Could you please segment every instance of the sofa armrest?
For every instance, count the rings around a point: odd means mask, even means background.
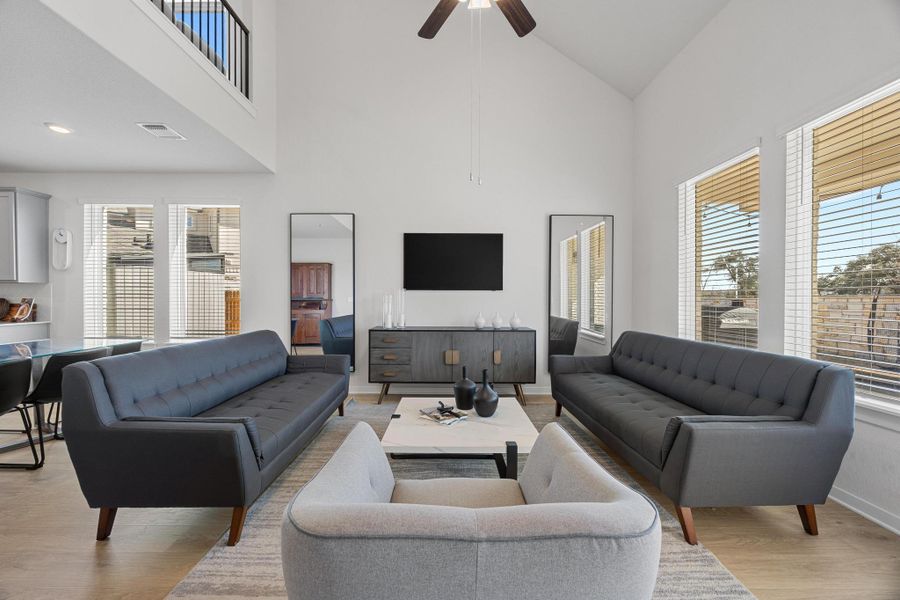
[[[665,464],[668,456],[680,430],[684,423],[757,423],[780,422],[790,422],[796,420],[790,417],[777,415],[741,416],[725,415],[693,415],[689,416],[677,416],[670,419],[667,425],[661,448],[661,464]]]
[[[613,373],[612,359],[610,355],[594,356],[584,356],[554,355],[550,357],[549,369],[552,376],[565,374],[584,373],[592,372],[609,374]]]
[[[349,376],[350,370],[350,357],[347,355],[319,355],[297,356],[291,355],[287,357],[287,373],[292,374],[311,372],[321,372]]]
[[[664,464],[660,480],[660,489],[681,506],[727,506],[815,504],[825,502],[851,438],[840,432],[829,431],[805,421],[783,420],[775,418],[738,420],[734,417],[707,420],[692,417],[681,422]]]
[[[206,423],[229,424],[239,424],[243,426],[246,431],[255,455],[259,467],[262,468],[265,459],[262,453],[262,443],[257,424],[254,417],[162,417],[137,416],[133,417],[128,417],[121,420],[127,422],[152,422],[175,423]]]

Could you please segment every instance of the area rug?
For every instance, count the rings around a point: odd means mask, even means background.
[[[332,418],[310,446],[296,459],[252,507],[247,518],[240,543],[235,547],[225,547],[226,533],[170,594],[169,598],[223,599],[236,598],[285,598],[280,549],[280,529],[283,511],[294,495],[327,461],[358,421],[368,422],[381,437],[397,404],[395,400],[379,405],[368,402],[354,402],[349,405],[344,418]],[[690,546],[684,542],[677,519],[663,508],[659,507],[663,529],[661,562],[654,598],[661,600],[696,600],[753,599],[753,595],[702,545]],[[494,461],[400,460],[391,462],[396,478],[421,479],[440,477],[497,477]],[[600,464],[621,481],[640,491],[638,484],[598,446],[590,434],[565,415],[558,421]],[[554,420],[554,405],[550,403],[532,403],[525,410],[538,429]],[[526,460],[520,460],[520,470]]]

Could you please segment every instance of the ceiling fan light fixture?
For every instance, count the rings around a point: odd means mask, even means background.
[[[473,10],[478,9],[491,8],[491,0],[468,0],[468,9]]]

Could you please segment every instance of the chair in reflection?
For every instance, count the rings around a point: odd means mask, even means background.
[[[24,403],[31,383],[32,363],[31,358],[20,358],[0,362],[0,416],[14,411],[20,414],[23,424],[23,429],[14,431],[26,434],[33,458],[33,463],[0,463],[0,468],[34,470],[43,466],[45,456],[42,436],[39,431],[37,446],[32,431],[32,423]],[[41,451],[38,455],[38,446]]]
[[[62,395],[62,372],[64,367],[78,362],[89,361],[109,356],[110,348],[104,347],[90,350],[53,355],[47,361],[40,379],[35,388],[24,401],[26,405],[34,405],[38,431],[43,432],[42,407],[49,405],[50,409],[47,416],[47,422],[54,422],[53,439],[64,439],[59,429],[61,413]],[[53,415],[55,407],[55,420]]]
[[[322,349],[324,354],[336,354],[349,355],[351,358],[351,365],[355,364],[354,357],[355,350],[354,339],[354,319],[353,315],[346,315],[323,320],[319,322],[320,337]]]
[[[550,355],[574,355],[578,337],[579,323],[580,322],[551,315],[550,319],[549,350]]]
[[[111,355],[114,356],[128,354],[141,351],[143,340],[136,340],[136,341],[112,346]]]

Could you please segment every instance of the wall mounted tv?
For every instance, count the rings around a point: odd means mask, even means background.
[[[503,289],[503,234],[447,234],[405,233],[404,238],[404,288],[408,290],[483,290],[494,291]]]

